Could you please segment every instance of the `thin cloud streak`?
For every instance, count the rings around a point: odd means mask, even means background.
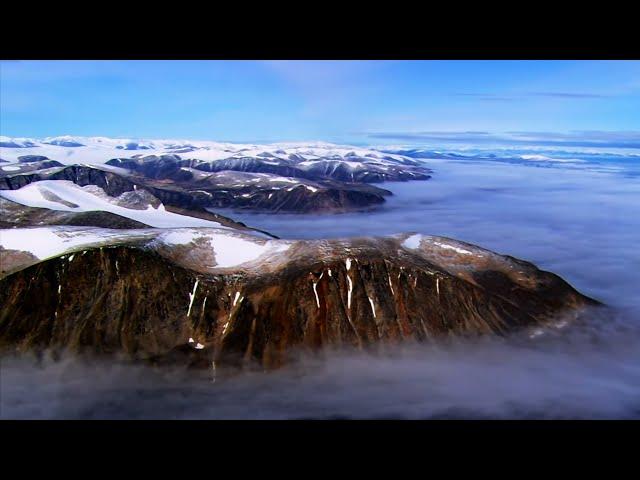
[[[475,93],[457,92],[450,95],[456,97],[470,98],[482,101],[507,102],[527,100],[536,97],[541,97],[559,99],[577,100],[596,99],[602,99],[615,97],[615,95],[592,93],[568,92],[555,92],[550,91],[546,92],[525,92],[520,94],[500,95],[489,93]]]
[[[516,131],[503,133],[473,132],[468,131],[452,132],[443,132],[427,131],[425,132],[378,132],[366,134],[369,138],[389,140],[396,140],[420,142],[474,143],[543,146],[628,148],[640,149],[640,131],[624,131],[620,132],[602,131],[580,131],[565,133]]]
[[[472,98],[483,101],[502,102],[510,102],[514,101],[518,99],[517,97],[505,96],[500,96],[491,94],[471,93],[455,93],[451,96],[462,97],[467,97]]]
[[[610,98],[614,95],[597,94],[593,93],[584,93],[562,92],[533,92],[528,95],[542,97],[560,98],[571,99],[591,99]]]

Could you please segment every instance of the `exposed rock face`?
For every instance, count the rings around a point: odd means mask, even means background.
[[[531,264],[446,238],[405,235],[389,238],[312,241],[257,240],[236,234],[230,240],[214,229],[140,230],[135,239],[112,241],[110,247],[86,248],[77,244],[74,253],[43,260],[15,250],[2,250],[2,260],[15,271],[0,281],[0,344],[5,348],[31,349],[62,348],[108,354],[123,353],[133,358],[156,361],[189,352],[189,359],[218,367],[256,364],[267,369],[281,366],[295,348],[308,349],[348,345],[358,348],[407,341],[432,341],[451,335],[504,334],[521,328],[536,327],[577,318],[582,308],[598,303],[582,295],[556,275],[539,270]],[[263,252],[230,265],[228,255],[249,250],[248,241]]]

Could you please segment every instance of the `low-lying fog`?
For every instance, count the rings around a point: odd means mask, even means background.
[[[581,292],[617,308],[611,317],[528,340],[517,337],[458,343],[446,346],[411,346],[383,355],[339,353],[324,359],[303,359],[295,366],[270,374],[248,374],[212,383],[206,372],[158,371],[114,363],[86,365],[70,359],[37,365],[28,359],[2,359],[0,415],[5,418],[468,418],[640,418],[640,180],[622,170],[558,165],[552,167],[530,166],[495,162],[427,161],[435,171],[432,181],[385,184],[394,194],[384,207],[374,212],[336,215],[261,215],[220,212],[284,238],[312,238],[393,234],[410,231],[453,237],[526,260],[562,276]]]

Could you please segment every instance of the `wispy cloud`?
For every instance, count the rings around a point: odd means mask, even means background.
[[[532,92],[528,94],[531,96],[544,97],[556,98],[573,99],[589,99],[610,98],[614,95],[591,93],[561,92]]]
[[[462,97],[466,97],[475,99],[483,101],[500,102],[509,102],[514,101],[518,99],[518,97],[489,94],[481,93],[455,93],[451,96]]]
[[[607,131],[592,130],[588,131],[575,131],[566,133],[548,132],[537,132],[517,131],[497,133],[466,131],[445,131],[399,132],[376,132],[366,134],[370,138],[421,143],[433,142],[448,143],[491,144],[572,147],[600,147],[640,149],[640,131]]]
[[[450,96],[468,98],[482,101],[501,102],[510,102],[542,97],[558,99],[576,100],[601,99],[614,97],[616,95],[586,92],[572,92],[550,91],[544,92],[526,92],[514,94],[475,93],[459,92],[452,93]]]

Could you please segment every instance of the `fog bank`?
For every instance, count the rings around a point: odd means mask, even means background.
[[[220,419],[355,418],[366,419],[389,418],[416,419],[443,418],[534,418],[555,419],[578,418],[635,418],[640,416],[640,364],[638,360],[639,334],[625,326],[626,319],[620,318],[612,323],[587,325],[561,332],[553,332],[533,340],[519,337],[456,342],[448,345],[414,345],[374,354],[349,351],[327,352],[323,355],[302,357],[294,364],[272,373],[245,373],[214,382],[208,371],[161,370],[112,362],[84,363],[70,357],[56,362],[46,360],[38,364],[31,358],[3,358],[2,366],[0,410],[3,418],[61,418]]]

